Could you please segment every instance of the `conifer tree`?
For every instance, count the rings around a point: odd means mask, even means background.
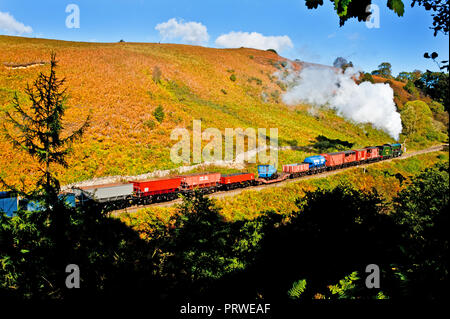
[[[79,129],[69,134],[65,134],[62,119],[66,111],[67,89],[63,87],[66,78],[58,79],[55,70],[57,66],[56,53],[51,53],[50,72],[48,76],[41,72],[30,87],[29,83],[24,91],[32,105],[28,108],[21,104],[16,93],[12,102],[13,112],[6,111],[6,120],[11,124],[9,129],[4,125],[3,129],[8,140],[19,150],[25,151],[38,162],[42,173],[32,197],[36,197],[43,201],[46,208],[55,204],[60,190],[60,184],[53,171],[54,165],[61,165],[67,167],[66,157],[70,150],[71,144],[82,135],[89,123],[89,117]],[[30,192],[22,195],[29,196]]]

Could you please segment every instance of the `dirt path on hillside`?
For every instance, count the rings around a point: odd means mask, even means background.
[[[380,163],[382,163],[405,159],[423,154],[440,151],[443,149],[449,145],[445,144],[443,145],[435,146],[422,150],[410,153],[403,154],[402,157],[389,159],[381,162],[377,162],[350,167],[333,171],[329,171],[314,175],[304,176],[304,177],[288,180],[278,183],[254,186],[245,188],[228,191],[222,191],[207,195],[207,197],[221,199],[223,198],[237,195],[245,191],[259,191],[263,189],[277,187],[282,187],[290,183],[294,183],[305,180],[323,178],[337,174],[345,171]],[[111,212],[112,215],[116,215],[123,212],[133,213],[144,208],[153,207],[169,207],[181,202],[181,198],[173,201],[153,204],[144,206],[136,206],[113,212]]]

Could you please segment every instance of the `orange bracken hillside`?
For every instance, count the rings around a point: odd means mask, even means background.
[[[39,72],[48,72],[49,67],[45,63],[31,64],[50,60],[50,51],[56,51],[59,64],[56,75],[66,78],[70,98],[67,102],[66,129],[72,130],[78,127],[91,111],[92,115],[91,125],[82,141],[75,144],[73,154],[69,157],[70,170],[58,168],[61,181],[67,183],[105,175],[132,175],[177,167],[169,159],[170,147],[176,142],[170,140],[170,131],[176,127],[185,127],[192,130],[192,119],[202,119],[202,127],[215,127],[223,131],[228,127],[278,128],[280,145],[309,145],[319,135],[350,141],[358,146],[392,141],[390,137],[368,125],[354,125],[337,116],[331,111],[322,110],[319,115],[311,116],[306,105],[290,108],[281,103],[281,96],[286,87],[272,75],[285,67],[284,59],[272,52],[249,49],[217,49],[194,46],[166,44],[122,43],[83,43],[15,37],[0,36],[0,108],[8,108],[15,92],[24,103],[28,103],[23,92],[27,83],[31,84]],[[2,135],[0,139],[0,164],[2,177],[12,183],[30,183],[36,171],[35,163],[25,155],[13,149]],[[160,124],[152,113],[158,106],[162,106],[166,115]],[[294,160],[300,160],[306,153],[279,155]],[[160,69],[160,81],[154,76],[156,67]],[[0,121],[5,122],[2,114]]]

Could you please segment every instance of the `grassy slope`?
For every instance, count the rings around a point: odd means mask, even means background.
[[[68,129],[75,129],[92,112],[91,125],[83,141],[74,145],[74,154],[69,158],[70,170],[59,169],[61,182],[66,183],[107,175],[132,175],[176,167],[169,159],[170,148],[175,142],[170,140],[170,131],[176,127],[186,127],[191,130],[193,119],[203,119],[202,128],[215,127],[223,131],[227,127],[279,128],[280,145],[308,145],[319,135],[351,142],[360,147],[393,141],[388,135],[368,126],[357,126],[348,122],[329,111],[322,111],[314,117],[308,114],[308,105],[289,108],[277,101],[283,89],[271,75],[277,70],[276,62],[284,59],[271,52],[248,49],[216,49],[184,45],[117,43],[110,44],[82,43],[0,36],[0,62],[25,63],[49,59],[50,51],[56,51],[60,66],[57,74],[61,77],[66,77],[70,95],[66,119]],[[31,83],[41,71],[48,71],[48,66],[38,66],[30,68],[13,70],[0,65],[0,107],[7,107],[15,92],[26,102],[23,93],[26,83]],[[4,139],[0,136],[0,163],[7,181],[16,183],[23,178],[30,183],[37,169],[29,158],[14,151]],[[309,151],[287,151],[280,154],[280,163],[301,161]],[[157,123],[152,113],[159,104],[164,107],[166,118],[162,124]],[[162,80],[160,84],[153,83],[152,72],[157,65],[162,70]],[[269,97],[269,102],[263,102],[261,96],[264,91]],[[156,123],[155,128],[145,125],[149,120]],[[234,83],[230,79],[232,73],[237,79]]]

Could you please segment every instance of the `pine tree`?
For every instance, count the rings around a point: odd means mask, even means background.
[[[89,123],[89,117],[79,129],[64,137],[64,130],[62,119],[66,111],[67,89],[63,87],[66,78],[58,79],[55,72],[57,65],[56,54],[51,52],[50,74],[46,75],[41,72],[31,87],[28,83],[24,92],[32,104],[28,111],[21,104],[17,95],[13,97],[12,105],[14,112],[6,112],[6,120],[13,126],[9,131],[5,124],[3,128],[8,140],[19,150],[25,151],[39,163],[42,174],[34,191],[25,195],[33,194],[33,197],[39,197],[44,203],[47,208],[57,202],[57,197],[60,190],[60,184],[52,169],[56,165],[67,167],[66,157],[70,150],[71,144],[82,135]],[[19,193],[23,193],[11,187]]]

